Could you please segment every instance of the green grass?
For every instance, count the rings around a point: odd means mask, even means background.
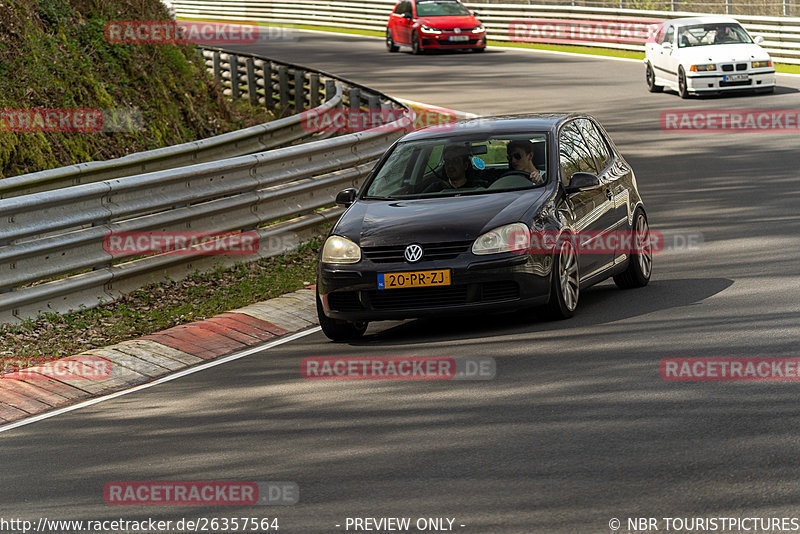
[[[48,360],[68,356],[93,348],[102,347],[183,324],[204,319],[229,310],[282,295],[314,283],[317,254],[323,242],[322,236],[301,245],[296,251],[274,257],[202,273],[198,272],[180,281],[165,281],[142,288],[112,303],[63,315],[51,313],[17,324],[0,326],[0,358],[41,358]]]
[[[142,129],[124,132],[97,132],[85,133],[0,131],[0,178],[82,162],[108,159],[131,153],[204,138],[270,120],[264,111],[231,104],[209,77],[196,46],[110,44],[104,34],[106,21],[123,19],[166,20],[169,14],[160,0],[4,0],[0,12],[0,109],[58,108],[86,108],[106,110],[137,110],[142,118]]]

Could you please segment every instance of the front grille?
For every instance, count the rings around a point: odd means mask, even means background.
[[[734,65],[730,64],[726,64],[722,65],[722,70],[725,71],[733,71],[734,69]]]
[[[460,254],[467,251],[472,241],[459,241],[457,242],[449,242],[421,244],[423,251],[423,255],[422,260],[444,260],[456,258]],[[400,245],[396,246],[361,247],[365,256],[374,263],[393,263],[406,262],[404,252],[407,245]]]
[[[328,295],[328,304],[332,310],[343,312],[354,311],[361,311],[363,308],[358,298],[357,292],[353,291],[343,291],[341,292],[335,292]]]
[[[479,39],[468,39],[470,40],[454,41],[455,42],[447,41],[440,41],[439,44],[446,46],[456,46],[473,45],[477,43]]]
[[[423,308],[431,308],[462,304],[467,303],[467,286],[450,286],[448,287],[414,288],[369,291],[368,295],[373,308],[377,310]]]
[[[752,85],[750,80],[744,80],[742,81],[720,81],[719,83],[720,87],[746,86]]]
[[[737,64],[736,65],[736,70],[738,71],[742,71],[747,70],[747,63],[739,63]]]
[[[497,282],[488,282],[483,284],[482,293],[482,301],[490,301],[511,300],[519,298],[519,285],[513,281],[499,281]]]

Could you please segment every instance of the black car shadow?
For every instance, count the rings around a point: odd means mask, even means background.
[[[504,336],[516,333],[559,330],[610,323],[667,309],[694,305],[725,290],[733,284],[733,280],[725,278],[701,278],[695,279],[655,280],[644,288],[632,290],[620,290],[610,281],[581,292],[579,308],[575,316],[565,321],[548,320],[538,309],[522,310],[511,312],[454,316],[443,313],[440,317],[430,317],[398,323],[384,322],[374,323],[363,338],[350,344],[354,346],[387,345],[403,345],[460,340],[478,337]]]

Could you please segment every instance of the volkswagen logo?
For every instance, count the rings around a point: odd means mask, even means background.
[[[453,29],[453,32],[457,34],[460,34],[462,30],[459,28],[457,27]]]
[[[421,246],[417,244],[412,244],[407,246],[404,252],[404,256],[406,260],[410,263],[417,262],[422,259],[423,254],[423,250]]]

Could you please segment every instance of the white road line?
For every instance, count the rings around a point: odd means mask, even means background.
[[[239,352],[189,368],[138,386],[81,402],[77,404],[35,416],[0,427],[0,433],[76,410],[139,391],[195,373],[245,357],[254,353],[272,348],[322,330],[318,326],[313,328],[292,334],[284,338],[261,345],[249,348]]]

